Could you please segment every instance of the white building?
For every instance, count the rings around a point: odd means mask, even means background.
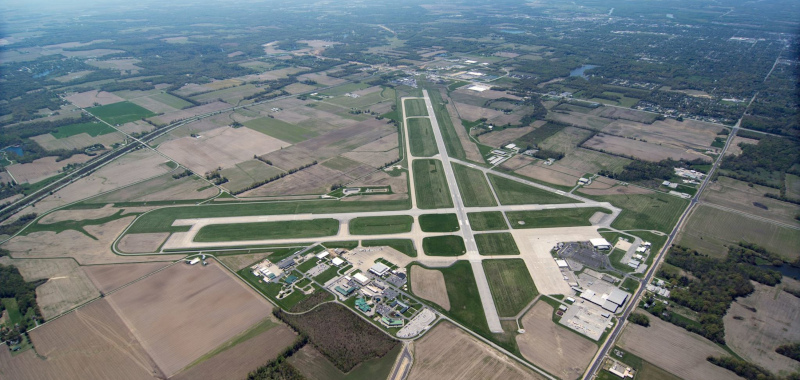
[[[602,250],[607,250],[611,249],[611,245],[606,239],[602,238],[597,238],[593,239],[590,239],[590,242],[595,249]]]
[[[322,259],[330,255],[328,251],[324,251],[319,253],[315,256],[319,259]]]
[[[336,257],[332,259],[332,264],[337,267],[341,265],[345,262],[343,259]]]
[[[370,272],[382,277],[384,275],[390,270],[390,268],[384,264],[380,263],[377,263],[369,269]]]
[[[357,282],[363,286],[364,285],[368,284],[370,281],[370,279],[363,274],[361,273],[356,273],[353,277]]]

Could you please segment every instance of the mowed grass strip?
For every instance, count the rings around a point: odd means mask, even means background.
[[[423,118],[415,118],[413,119],[408,119],[408,124],[410,147],[411,154],[416,157],[430,157],[439,153],[431,125],[429,119]]]
[[[470,168],[456,163],[452,164],[461,196],[466,207],[482,207],[497,206],[494,196],[490,187],[484,175],[480,170]]]
[[[405,99],[406,117],[419,116],[428,116],[427,108],[424,99]]]
[[[454,235],[446,235],[444,236],[435,236],[423,238],[423,249],[426,255],[435,256],[458,256],[466,253],[465,245],[462,237]]]
[[[439,269],[443,274],[448,295],[451,307],[448,313],[454,320],[485,336],[491,336],[486,320],[474,274],[470,261],[461,260],[446,268]]]
[[[450,156],[463,160],[466,159],[466,153],[456,132],[445,103],[438,89],[433,89],[428,92],[430,97],[437,121],[439,125],[446,148],[446,149]]]
[[[460,225],[456,214],[451,213],[449,214],[427,214],[419,216],[419,221],[422,231],[427,232],[454,232],[460,230]]]
[[[591,226],[589,219],[593,216],[595,212],[602,212],[610,215],[610,210],[597,207],[581,208],[559,209],[528,211],[512,211],[506,213],[512,228],[518,229],[535,228],[562,227],[585,226]]]
[[[689,205],[689,200],[666,194],[657,193],[649,194],[634,194],[595,196],[591,198],[601,201],[606,201],[623,210],[613,223],[612,227],[622,230],[636,229],[653,230],[669,233],[677,222],[684,210]]]
[[[156,115],[156,114],[140,106],[128,101],[124,101],[103,106],[94,107],[89,109],[89,112],[106,122],[113,125],[126,123],[138,120]]]
[[[96,122],[73,124],[59,127],[56,132],[51,133],[51,135],[58,139],[65,138],[79,134],[85,133],[93,137],[115,132],[116,130],[103,123]]]
[[[276,119],[267,117],[263,117],[247,121],[243,123],[246,127],[264,134],[286,142],[293,143],[301,142],[318,135],[318,133],[314,131]]]
[[[453,207],[453,202],[450,196],[450,191],[446,181],[441,161],[433,159],[427,159],[423,160],[414,160],[412,166],[416,190],[417,206],[422,209],[449,208]]]
[[[330,219],[316,219],[312,220],[250,223],[208,225],[200,229],[195,237],[194,242],[222,242],[248,240],[284,239],[299,238],[322,237],[335,235],[339,229],[339,220]]]
[[[532,279],[525,263],[522,259],[499,259],[497,260],[484,260],[482,263],[489,283],[490,289],[500,317],[511,317],[517,314],[539,294]]]
[[[360,217],[353,219],[349,222],[349,233],[355,235],[371,235],[384,234],[405,233],[411,231],[414,220],[413,216],[403,215],[398,215],[394,216],[366,217]]]
[[[519,182],[494,175],[489,174],[489,178],[500,202],[503,205],[540,204],[553,204],[580,203],[580,201],[556,194],[552,192],[529,186]]]
[[[470,225],[474,231],[483,231],[506,230],[509,228],[501,211],[492,211],[490,212],[475,212],[467,214]]]
[[[474,235],[480,255],[485,255],[489,256],[498,255],[519,255],[520,253],[518,248],[511,233],[505,232],[501,233],[496,233],[478,234]]]
[[[417,257],[417,251],[411,239],[374,239],[372,240],[363,240],[360,244],[364,247],[374,247],[387,246],[392,248],[411,257]]]

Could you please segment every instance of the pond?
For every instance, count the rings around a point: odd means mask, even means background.
[[[587,70],[589,70],[598,67],[600,67],[596,65],[584,65],[580,67],[575,69],[570,72],[569,76],[579,76],[585,78],[583,79],[587,79],[586,75],[583,73]]]
[[[786,264],[780,266],[764,265],[759,265],[760,268],[777,271],[781,273],[784,276],[800,280],[800,267],[797,267]]]
[[[22,148],[18,146],[10,146],[5,148],[4,148],[1,150],[0,151],[12,152],[13,153],[17,156],[22,156],[24,153]]]

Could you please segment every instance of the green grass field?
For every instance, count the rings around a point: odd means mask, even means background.
[[[167,93],[160,93],[149,97],[152,99],[156,100],[169,106],[174,108],[181,109],[188,108],[193,106],[193,104],[185,100]]]
[[[482,231],[505,230],[509,228],[501,211],[492,211],[490,212],[483,212],[469,213],[467,214],[470,225],[474,231]]]
[[[90,108],[89,112],[112,125],[122,124],[153,116],[156,114],[142,107],[127,101],[112,104]]]
[[[455,174],[461,196],[466,207],[473,207],[496,206],[497,204],[491,189],[482,171],[457,164],[452,164],[454,173]]]
[[[367,217],[359,217],[351,220],[349,224],[349,232],[354,235],[368,235],[389,234],[410,232],[414,221],[413,216],[403,215],[395,216]]]
[[[314,280],[324,285],[325,283],[338,275],[338,270],[340,269],[334,266],[332,266],[315,277],[314,276]]]
[[[424,100],[420,99],[407,99],[405,101],[406,117],[419,116],[428,116],[427,108]]]
[[[443,274],[451,308],[448,313],[452,318],[473,330],[483,335],[492,335],[489,331],[471,264],[470,262],[461,260],[448,267],[439,269]]]
[[[423,249],[426,255],[435,256],[458,256],[466,253],[466,250],[462,236],[450,235],[446,235],[444,236],[432,236],[423,238]]]
[[[614,268],[625,273],[629,273],[634,272],[634,269],[624,263],[619,262],[627,252],[621,249],[615,248],[609,255],[609,259],[611,263]]]
[[[352,249],[356,248],[359,244],[359,240],[355,240],[351,241],[347,241],[327,242],[323,242],[322,245],[323,245],[327,248],[337,248]]]
[[[17,302],[15,298],[3,298],[0,300],[5,308],[8,318],[8,323],[12,326],[22,321],[22,315],[19,310]]]
[[[413,173],[415,182],[417,206],[422,209],[448,208],[453,207],[453,202],[450,196],[449,188],[446,181],[442,165],[440,160],[427,159],[429,160],[417,160],[413,161]]]
[[[196,242],[222,242],[246,240],[282,239],[333,236],[339,231],[339,221],[335,219],[316,219],[310,220],[229,224],[223,224],[209,225],[201,228],[195,237]]]
[[[401,252],[411,257],[417,257],[417,252],[411,239],[374,239],[372,240],[362,240],[361,245],[365,247],[388,246]]]
[[[408,125],[410,149],[412,155],[418,157],[430,157],[439,153],[429,119],[408,119]]]
[[[419,216],[419,221],[422,231],[427,232],[454,232],[460,230],[460,225],[457,216],[454,214],[426,214]]]
[[[490,256],[497,255],[519,255],[520,253],[518,248],[511,233],[505,232],[501,233],[497,233],[475,234],[475,239],[480,255],[486,255]]]
[[[110,133],[116,132],[115,129],[103,123],[96,122],[73,124],[60,127],[53,133],[50,134],[58,139],[66,138],[72,136],[83,133],[86,133],[93,137]]]
[[[661,193],[653,193],[649,194],[619,195],[592,196],[592,199],[608,202],[623,210],[617,219],[612,223],[612,227],[622,230],[636,229],[653,230],[669,233],[677,222],[684,210],[688,206],[689,200]]]
[[[243,123],[246,127],[277,139],[291,143],[296,143],[301,142],[318,135],[318,133],[314,131],[276,119],[267,117],[263,117],[256,119],[250,120]]]
[[[355,83],[348,83],[337,86],[320,92],[320,94],[324,95],[333,96],[343,95],[343,94],[356,91],[370,87],[369,85],[364,83],[357,82]]]
[[[544,190],[523,184],[519,182],[494,175],[489,174],[489,178],[500,202],[503,205],[538,204],[550,204],[581,203],[579,201],[563,196]]]
[[[534,299],[538,292],[525,264],[522,259],[504,259],[502,260],[484,260],[482,263],[488,280],[492,295],[500,317],[511,317],[517,314],[529,303]]]
[[[450,117],[444,102],[438,89],[430,89],[428,91],[433,107],[437,121],[439,125],[448,154],[452,157],[464,160],[466,159],[466,153],[457,134],[452,120]]]
[[[590,226],[589,218],[596,212],[611,213],[607,209],[595,207],[589,208],[560,209],[527,211],[512,211],[506,213],[512,228],[540,228],[561,227],[584,226]]]

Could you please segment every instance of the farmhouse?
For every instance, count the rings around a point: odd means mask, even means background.
[[[593,238],[595,239],[590,239],[590,242],[595,249],[600,250],[607,250],[611,249],[611,245],[606,239],[602,238]]]
[[[372,273],[373,273],[378,276],[383,277],[390,269],[389,267],[382,263],[377,263],[368,270]]]

